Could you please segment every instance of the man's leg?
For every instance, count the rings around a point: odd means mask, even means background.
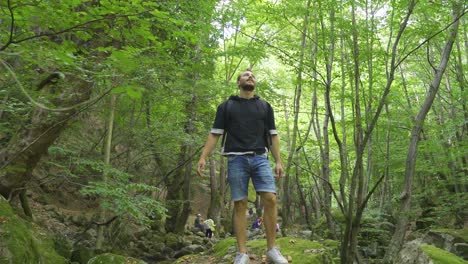
[[[247,205],[247,198],[244,199],[239,201],[235,201],[234,204],[234,225],[239,252],[246,253],[247,251],[246,243],[247,237],[246,231],[247,227],[246,215]]]
[[[268,251],[275,246],[276,233],[277,213],[277,209],[276,205],[277,203],[276,194],[272,193],[262,192],[261,195],[262,202],[264,206],[264,222],[267,241],[267,245]]]

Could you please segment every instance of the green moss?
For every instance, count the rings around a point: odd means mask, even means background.
[[[466,242],[468,242],[468,228],[458,229],[445,229],[441,228],[439,229],[435,229],[433,230],[438,232],[445,233],[446,233],[464,240]]]
[[[468,262],[451,253],[433,246],[431,245],[424,244],[419,247],[424,251],[422,252],[424,252],[433,260],[434,264],[467,264]]]
[[[340,242],[339,241],[327,239],[328,240],[325,240],[321,243],[327,247],[332,248],[339,248],[340,244]]]
[[[69,263],[66,259],[58,255],[54,249],[54,245],[53,240],[48,237],[39,227],[24,220],[15,215],[12,209],[4,198],[0,196],[0,248],[2,252],[2,257],[0,257],[0,264],[5,263],[58,263]]]
[[[293,238],[284,237],[279,239],[275,242],[280,248],[283,255],[286,256],[290,256],[292,259],[292,263],[305,263],[314,264],[331,263],[331,258],[328,252],[320,243],[308,240]],[[247,246],[250,250],[252,252],[260,256],[265,254],[266,248],[266,241],[267,240],[263,239],[248,241]],[[303,253],[307,250],[315,250],[321,253]]]
[[[219,242],[213,247],[214,253],[213,255],[216,257],[222,257],[228,254],[228,249],[231,247],[236,245],[236,239],[232,237],[230,237]]]
[[[145,264],[147,263],[143,261],[129,257],[122,256],[109,253],[107,253],[96,256],[89,260],[87,264]]]

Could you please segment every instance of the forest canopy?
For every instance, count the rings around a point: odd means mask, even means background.
[[[468,117],[467,102],[468,26],[466,1],[339,1],[224,0],[148,1],[68,0],[64,1],[6,0],[0,4],[0,194],[30,217],[35,216],[27,201],[41,193],[66,193],[64,204],[86,205],[93,212],[95,221],[102,223],[118,218],[151,229],[161,229],[165,232],[183,233],[192,215],[201,210],[228,233],[232,208],[225,180],[225,161],[217,150],[211,156],[205,178],[196,176],[196,163],[213,123],[217,107],[231,95],[238,95],[237,75],[249,67],[257,77],[256,94],[273,106],[286,176],[277,182],[280,214],[284,235],[298,226],[312,231],[316,236],[340,241],[340,263],[351,263],[357,256],[362,222],[368,217],[376,219],[387,217],[395,225],[385,256],[386,261],[395,260],[412,223],[426,227],[467,228]],[[96,248],[105,247],[110,235],[104,232],[106,225],[96,225]],[[253,192],[248,198],[253,207],[257,198]]]

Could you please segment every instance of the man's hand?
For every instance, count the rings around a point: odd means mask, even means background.
[[[200,158],[199,163],[198,161],[197,172],[199,176],[204,176],[204,171],[206,163],[206,162],[204,158]]]
[[[275,177],[278,179],[282,178],[283,174],[283,166],[281,162],[277,162],[275,167],[275,171],[276,175]]]

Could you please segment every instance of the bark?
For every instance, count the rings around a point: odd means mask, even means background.
[[[27,197],[26,190],[22,190],[19,195],[19,198],[24,212],[26,216],[31,217],[29,218],[33,219],[33,216],[32,211],[29,204]]]
[[[386,263],[393,263],[402,246],[409,221],[409,212],[411,208],[412,192],[413,183],[415,168],[417,157],[417,149],[420,135],[425,118],[431,107],[440,85],[440,83],[448,63],[454,42],[457,34],[459,23],[458,16],[461,11],[461,3],[457,2],[453,8],[453,14],[454,22],[451,27],[447,41],[442,52],[442,56],[439,64],[434,74],[433,79],[430,84],[428,92],[424,101],[417,115],[414,120],[414,124],[411,133],[405,168],[405,183],[404,188],[400,197],[400,203],[399,216],[396,227],[395,233],[394,233],[384,259]]]

